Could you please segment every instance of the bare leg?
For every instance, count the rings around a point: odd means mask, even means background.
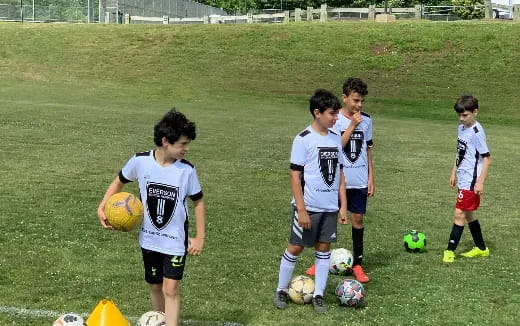
[[[164,302],[165,302],[166,326],[177,326],[179,322],[179,317],[181,304],[180,285],[180,281],[166,278],[164,278],[163,286]]]
[[[150,284],[150,294],[152,306],[153,311],[158,311],[165,312],[165,303],[163,294],[162,289],[163,285],[164,284],[161,283],[157,284]]]

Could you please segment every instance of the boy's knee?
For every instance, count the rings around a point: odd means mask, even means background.
[[[289,242],[287,249],[287,250],[291,255],[295,256],[299,256],[303,250],[305,248],[302,246],[291,244]]]
[[[162,283],[159,283],[155,284],[150,284],[150,288],[152,292],[161,292],[163,288],[163,284]]]
[[[179,281],[175,280],[171,280],[168,282],[164,282],[163,284],[162,291],[164,296],[167,297],[175,297],[180,295],[180,290]]]
[[[330,251],[330,243],[318,242],[315,246],[316,251],[322,252],[326,252]]]
[[[363,221],[363,214],[352,213],[351,216],[351,222],[353,227],[358,228],[362,228],[364,224]]]
[[[465,212],[459,209],[455,209],[454,216],[455,224],[460,225],[458,226],[462,226],[465,224],[466,216]]]

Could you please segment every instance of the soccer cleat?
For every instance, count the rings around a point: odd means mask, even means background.
[[[288,307],[288,295],[285,291],[281,290],[280,291],[276,291],[274,294],[273,301],[275,307],[279,309],[287,309]]]
[[[485,250],[481,250],[481,249],[477,247],[474,247],[469,251],[461,254],[462,257],[471,258],[483,257],[487,257],[490,255],[490,251],[489,248],[485,247],[487,248]]]
[[[316,295],[318,296],[313,297],[312,302],[314,309],[315,312],[318,313],[325,313],[327,310],[324,299],[321,295]]]
[[[312,276],[316,275],[315,274],[315,269],[316,267],[314,263],[311,267],[306,270],[306,274]]]
[[[354,277],[358,282],[362,283],[366,283],[370,281],[370,279],[365,273],[361,265],[356,265],[352,267],[352,273]]]
[[[454,251],[450,250],[446,250],[444,251],[443,260],[441,260],[445,263],[453,263],[455,259],[455,255]]]

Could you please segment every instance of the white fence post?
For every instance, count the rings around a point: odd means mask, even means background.
[[[491,0],[485,0],[484,3],[485,7],[484,11],[485,17],[485,19],[492,19],[493,17],[493,10]]]
[[[418,19],[422,19],[422,6],[420,5],[416,5],[415,8],[415,18]]]
[[[290,21],[290,12],[288,11],[284,11],[284,23],[289,23]]]
[[[165,15],[163,17],[163,24],[169,24],[169,16]]]
[[[520,23],[520,4],[517,4],[513,5],[513,22],[518,23]]]
[[[301,14],[302,10],[299,8],[295,8],[295,22],[301,22]]]
[[[126,12],[124,20],[124,24],[130,24],[131,18],[129,14],[127,13]]]
[[[369,5],[368,12],[368,20],[375,20],[375,5]]]
[[[248,13],[247,16],[247,22],[248,24],[252,24],[253,22],[253,17],[252,13]]]
[[[109,24],[111,22],[110,19],[111,13],[107,11],[105,11],[105,18],[104,22],[105,24]]]
[[[207,15],[203,17],[203,24],[209,24],[209,15],[208,17]]]
[[[327,4],[322,4],[320,8],[320,22],[326,22],[327,20]]]
[[[307,7],[307,21],[309,22],[313,21],[313,7]]]

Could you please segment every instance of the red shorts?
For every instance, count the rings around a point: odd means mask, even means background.
[[[459,189],[458,191],[458,195],[456,203],[455,208],[465,211],[472,211],[477,210],[480,204],[480,195],[476,195],[474,191],[468,190]]]

